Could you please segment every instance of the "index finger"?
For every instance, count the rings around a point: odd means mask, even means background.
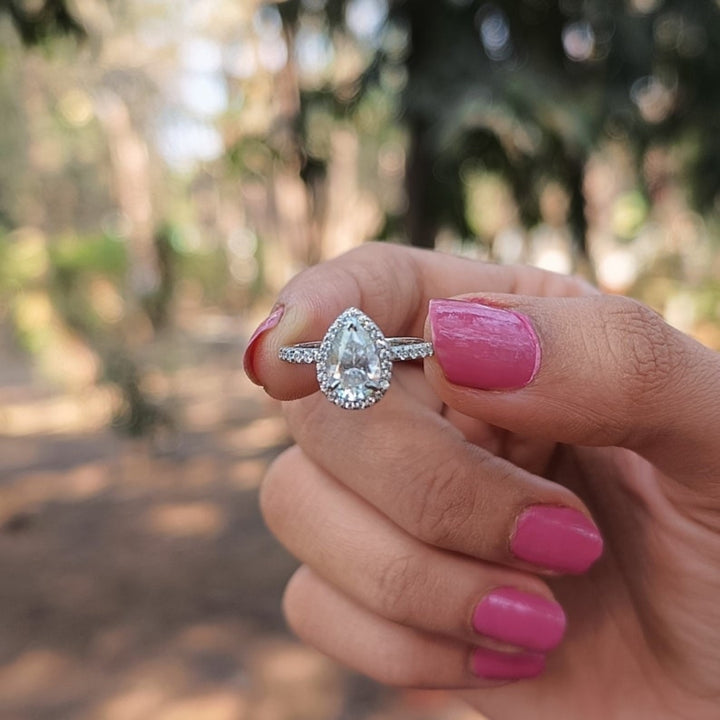
[[[269,394],[281,400],[297,399],[318,391],[314,366],[287,365],[278,359],[280,346],[322,339],[333,320],[348,307],[358,307],[373,319],[386,336],[422,336],[429,299],[479,291],[483,292],[551,296],[573,296],[591,293],[594,289],[582,280],[523,266],[502,266],[479,262],[435,252],[384,243],[368,243],[333,260],[310,268],[297,275],[281,292],[272,315],[251,338],[245,354],[245,369],[251,379],[264,387]]]

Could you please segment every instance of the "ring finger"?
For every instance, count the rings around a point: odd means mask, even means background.
[[[534,652],[501,652],[492,649],[470,646],[438,635],[434,635],[394,623],[371,613],[342,594],[304,565],[293,576],[286,591],[284,606],[289,625],[301,639],[344,664],[386,685],[443,689],[460,689],[483,688],[540,675],[545,667],[544,655]]]

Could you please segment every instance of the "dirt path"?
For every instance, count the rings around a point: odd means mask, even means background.
[[[282,587],[295,565],[264,529],[257,507],[257,486],[267,462],[289,442],[276,408],[240,374],[235,352],[216,355],[173,374],[165,391],[174,398],[178,428],[151,442],[124,440],[111,431],[91,428],[93,403],[86,398],[60,397],[39,389],[22,371],[5,371],[0,390],[0,472],[0,716],[5,720],[462,720],[472,716],[443,698],[420,693],[395,695],[347,672],[293,640],[285,631],[279,608]]]

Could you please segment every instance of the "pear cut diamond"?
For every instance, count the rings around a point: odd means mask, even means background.
[[[356,308],[349,308],[340,315],[329,328],[320,346],[317,367],[317,375],[321,391],[334,403],[346,409],[363,409],[377,402],[389,388],[392,369],[390,346],[378,326],[366,315]]]

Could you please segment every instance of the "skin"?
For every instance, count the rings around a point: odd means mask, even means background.
[[[632,300],[602,295],[582,281],[523,267],[500,267],[395,246],[369,245],[300,274],[281,292],[282,320],[255,341],[248,373],[283,405],[296,445],[276,460],[264,480],[260,502],[269,528],[303,564],[288,585],[283,605],[290,625],[301,638],[345,664],[383,683],[397,686],[454,689],[491,720],[718,718],[720,711],[720,356],[664,324],[658,315]],[[322,337],[330,322],[348,306],[360,307],[390,336],[425,335],[428,300],[461,296],[521,312],[530,319],[543,347],[540,369],[528,387],[509,391],[482,391],[450,385],[436,359],[395,365],[391,389],[378,405],[355,413],[336,408],[318,393],[313,367],[290,366],[277,360],[279,346]],[[474,676],[470,659],[473,646],[518,651],[473,632],[471,620],[475,605],[495,587],[511,587],[560,601],[569,622],[562,645],[547,654],[545,671],[535,678],[502,682]],[[591,516],[606,542],[603,556],[586,574],[561,576],[516,559],[509,543],[521,510],[535,504],[563,505]]]

